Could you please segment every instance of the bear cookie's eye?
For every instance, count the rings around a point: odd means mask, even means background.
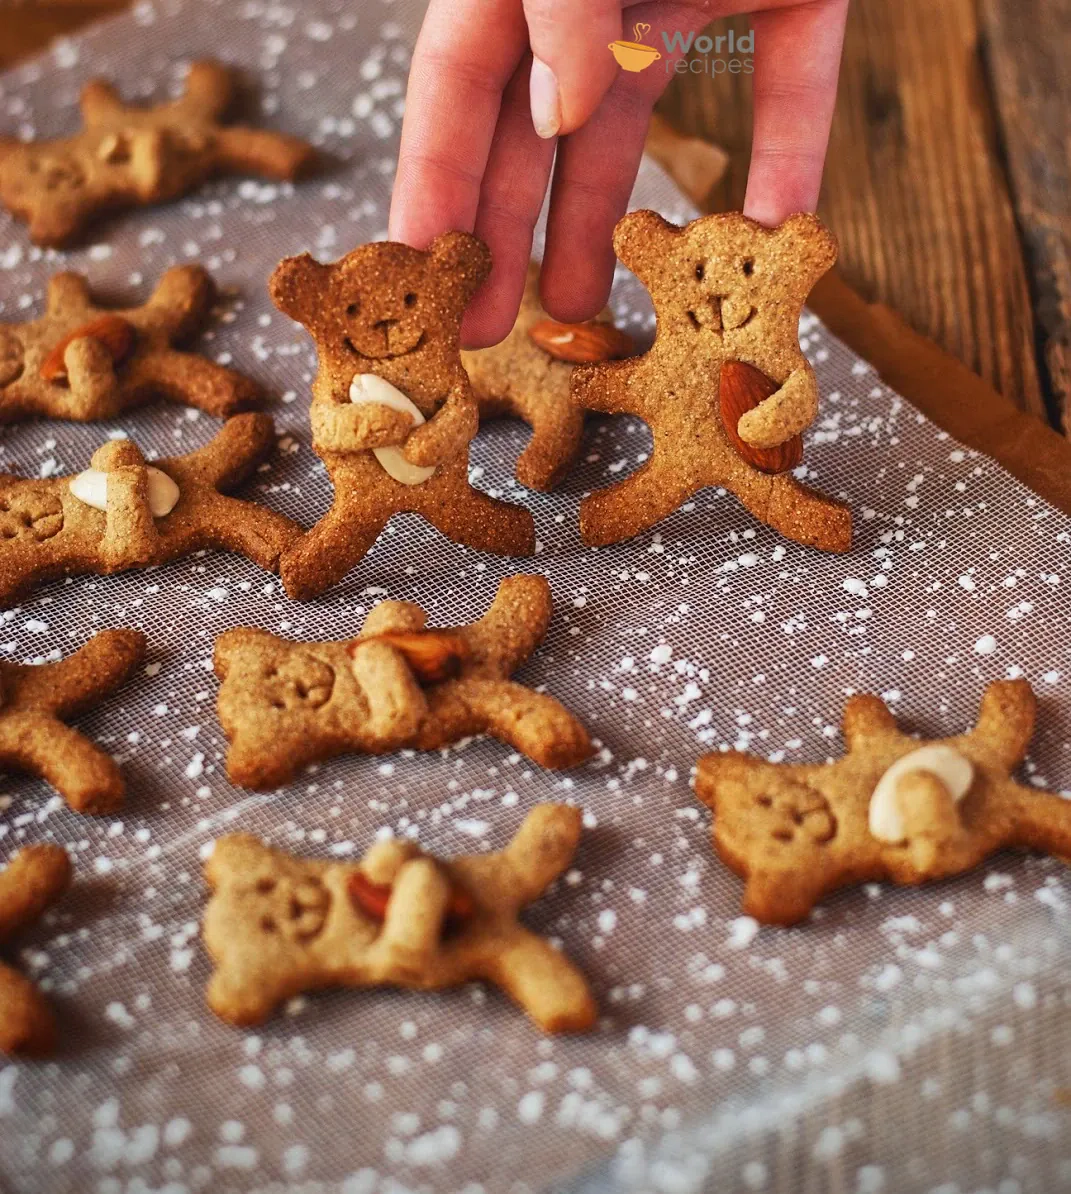
[[[705,274],[705,269],[704,264],[701,262],[696,264],[695,269],[695,276],[698,281],[703,281]]]
[[[407,307],[413,307],[417,301],[417,295],[411,292],[404,295],[404,302]]]
[[[753,258],[745,258],[742,264],[742,271],[744,275],[750,277],[754,272],[755,263]]]

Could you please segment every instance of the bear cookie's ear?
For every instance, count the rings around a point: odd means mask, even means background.
[[[316,320],[317,313],[324,306],[324,296],[330,284],[330,267],[321,263],[306,253],[299,256],[286,258],[276,267],[269,280],[269,294],[278,309],[296,321],[311,329]]]
[[[790,247],[791,259],[798,264],[809,289],[814,283],[832,267],[838,257],[838,244],[833,234],[814,214],[798,213],[787,218],[776,230],[776,237]]]
[[[614,233],[613,242],[618,258],[647,285],[664,265],[668,239],[680,235],[681,230],[678,226],[667,221],[658,213],[648,210],[637,210],[627,214],[618,221]]]
[[[428,250],[433,267],[445,277],[451,279],[461,287],[466,302],[472,297],[490,274],[492,263],[490,251],[484,243],[472,234],[456,231],[451,231],[438,236],[432,243]]]

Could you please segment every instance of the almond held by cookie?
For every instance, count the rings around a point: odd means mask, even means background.
[[[215,283],[201,266],[187,265],[166,270],[146,303],[125,309],[104,309],[94,301],[85,278],[75,273],[58,273],[49,281],[46,310],[39,318],[20,324],[0,324],[0,424],[36,416],[85,421],[108,419],[155,398],[189,404],[216,416],[227,416],[255,405],[264,397],[258,384],[242,375],[181,347],[209,318],[216,293]]]
[[[583,975],[558,949],[519,922],[520,910],[538,898],[571,863],[581,835],[581,811],[562,805],[540,804],[529,813],[511,842],[501,851],[441,860],[424,853],[414,842],[391,839],[374,844],[358,864],[297,858],[270,848],[244,833],[218,839],[204,869],[211,895],[205,910],[202,938],[215,967],[205,996],[211,1009],[224,1021],[241,1026],[261,1024],[284,999],[322,987],[396,987],[429,992],[477,980],[496,985],[546,1033],[582,1032],[594,1027],[598,1010]]]
[[[759,406],[781,387],[755,367],[742,362],[730,361],[721,366],[719,393],[721,417],[726,434],[736,451],[745,462],[765,473],[776,474],[790,471],[801,463],[803,452],[802,437],[798,435],[772,448],[757,448],[742,439],[737,429],[740,417]]]
[[[350,753],[378,754],[403,749],[434,750],[482,733],[497,738],[547,768],[568,768],[580,764],[592,754],[591,741],[580,722],[552,697],[510,680],[546,635],[551,615],[550,585],[540,576],[515,576],[503,580],[488,612],[475,623],[447,630],[425,629],[425,612],[411,603],[385,601],[372,608],[358,637],[340,642],[293,643],[257,629],[230,629],[216,640],[214,666],[221,681],[218,716],[230,744],[226,769],[233,784],[268,790],[289,781],[307,764]]]
[[[562,325],[550,320],[539,298],[539,265],[533,262],[529,267],[521,303],[513,329],[501,343],[482,350],[461,352],[482,421],[504,416],[520,419],[532,428],[532,436],[516,462],[516,479],[528,488],[549,492],[562,480],[580,452],[585,416],[570,400],[570,381],[573,369],[568,349],[575,341],[579,330],[600,329],[595,335],[606,337],[594,359],[610,360],[624,348],[620,333],[613,327],[609,311],[603,311],[596,320],[580,325]]]
[[[375,920],[382,921],[386,918],[393,889],[393,881],[381,884],[374,882],[361,871],[355,871],[349,878],[347,889],[351,898],[360,909]],[[451,884],[450,895],[446,910],[446,917],[455,921],[464,921],[473,915],[474,906],[471,896],[455,884]]]
[[[616,226],[614,242],[618,255],[651,292],[657,318],[656,340],[647,354],[626,360],[574,367],[571,394],[578,407],[608,413],[628,413],[642,418],[650,427],[654,445],[646,462],[625,479],[582,500],[579,523],[584,543],[597,546],[620,542],[650,529],[704,488],[726,488],[756,518],[791,540],[828,551],[847,552],[851,543],[851,514],[847,507],[800,484],[789,472],[799,434],[814,420],[818,407],[817,382],[798,342],[798,319],[811,286],[832,264],[837,253],[834,238],[813,215],[799,214],[770,230],[736,212],[705,216],[680,229],[650,210],[628,213]],[[731,363],[747,364],[771,380],[776,388],[764,397],[753,375],[729,369],[730,393],[721,401],[723,367]]]
[[[384,643],[400,652],[420,683],[427,684],[455,678],[460,674],[464,662],[471,654],[467,642],[461,635],[446,631],[421,630],[406,632],[385,632],[363,639],[361,643],[376,642]]]
[[[577,324],[567,324],[547,319],[534,324],[529,330],[528,335],[535,345],[555,359],[572,364],[599,363],[629,356],[635,351],[632,338],[611,324],[592,322]]]
[[[65,353],[72,341],[80,339],[92,339],[101,344],[105,349],[113,367],[121,364],[133,349],[136,335],[133,325],[117,314],[105,314],[75,328],[56,343],[38,366],[39,377],[47,383],[68,382],[68,374]]]
[[[460,353],[460,324],[466,306],[490,271],[490,255],[485,245],[467,233],[453,232],[438,237],[426,252],[388,241],[362,245],[328,266],[306,255],[283,260],[273,273],[269,287],[275,306],[308,329],[317,347],[318,365],[310,413],[313,447],[323,461],[335,492],[330,510],[282,559],[281,576],[288,595],[298,600],[314,597],[338,581],[364,556],[396,513],[417,513],[450,539],[473,549],[500,555],[529,555],[535,551],[534,521],[527,509],[495,500],[470,485],[468,464],[469,444],[478,429],[478,411]]]
[[[904,734],[883,702],[873,695],[854,695],[844,708],[843,733],[848,753],[832,764],[777,765],[737,751],[708,755],[699,760],[695,788],[697,797],[714,811],[713,836],[715,850],[731,869],[745,878],[744,911],[763,923],[791,924],[803,919],[823,896],[843,886],[883,880],[910,886],[964,873],[1004,846],[1027,848],[1071,861],[1071,800],[1013,780],[1011,773],[1023,759],[1034,730],[1036,699],[1026,680],[995,681],[984,692],[977,724],[967,733],[932,743]]]
[[[55,578],[91,573],[102,575],[164,563],[196,551],[213,548],[235,552],[272,571],[286,547],[298,539],[302,529],[288,519],[258,504],[228,496],[275,447],[275,432],[270,416],[248,412],[228,420],[212,441],[195,451],[147,464],[138,446],[130,439],[107,441],[92,455],[88,468],[75,475],[39,479],[0,474],[0,606],[37,584]]]

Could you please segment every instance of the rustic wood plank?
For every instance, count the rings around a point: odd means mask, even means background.
[[[1025,266],[1009,190],[1001,168],[995,124],[978,55],[975,0],[867,0],[852,6],[821,211],[841,240],[840,267],[848,281],[868,297],[901,311],[909,324],[944,347],[1022,408],[1044,417],[1046,410],[1037,368],[1034,328]],[[659,110],[683,131],[712,139],[731,154],[721,205],[738,207],[743,198],[750,145],[751,108],[748,82],[743,76],[686,76],[674,81]]]
[[[866,0],[851,9],[840,98],[832,139],[822,211],[842,239],[841,270],[864,294],[898,309],[916,329],[933,338],[1026,410],[1046,412],[1035,356],[1035,333],[1027,278],[1008,186],[1002,172],[996,123],[977,52],[978,26],[974,0]],[[751,118],[750,89],[745,76],[688,75],[675,80],[660,108],[681,130],[713,140],[729,153],[728,168],[708,200],[716,208],[740,207],[746,184]],[[0,11],[0,66],[7,65],[102,14],[125,7],[127,0],[56,0]],[[1068,364],[1065,273],[1055,272],[1055,290],[1039,267],[1048,370],[1061,394],[1067,392]],[[987,24],[1010,43],[1023,33],[1025,8],[1044,13],[1054,0],[984,0]],[[1031,96],[1009,60],[994,63],[994,73],[1010,91]],[[1046,232],[1030,240],[1032,260],[1060,264]],[[1055,57],[1061,45],[1051,21],[1038,42]],[[1021,177],[1024,166],[1013,161],[1018,197],[1028,194]],[[1007,128],[1016,119],[1006,99],[1001,110]],[[730,22],[743,33],[746,17]]]
[[[1071,77],[1066,60],[1071,44],[1071,4],[1066,0],[981,0],[980,13],[986,40],[986,55],[1020,229],[1027,257],[1044,366],[1057,417],[1066,435],[1071,432],[1071,114]]]
[[[45,48],[54,38],[67,35],[84,25],[128,6],[130,0],[66,0],[66,3],[44,3],[20,4],[0,10],[0,70]]]

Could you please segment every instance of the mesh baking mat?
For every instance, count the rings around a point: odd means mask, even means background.
[[[759,1191],[1046,1191],[1071,1188],[1071,877],[1052,860],[1003,853],[971,875],[915,892],[868,885],[831,899],[802,928],[762,929],[740,914],[741,885],[711,854],[708,813],[691,796],[689,772],[700,753],[725,747],[801,762],[839,753],[839,710],[852,691],[879,692],[909,727],[935,735],[966,728],[987,680],[1025,675],[1040,693],[1040,723],[1025,778],[1055,790],[1071,788],[1071,657],[1068,646],[1071,522],[986,458],[957,445],[809,316],[800,337],[819,374],[825,401],[807,446],[807,478],[854,507],[857,537],[851,554],[833,558],[784,541],[746,516],[731,495],[708,490],[646,536],[611,549],[584,550],[576,533],[579,496],[627,474],[648,452],[647,430],[635,419],[592,421],[580,464],[555,495],[521,492],[511,474],[527,430],[506,421],[480,433],[471,455],[475,485],[525,503],[537,518],[539,554],[521,565],[467,552],[411,518],[398,518],[345,583],[312,604],[289,602],[275,578],[227,554],[203,554],[146,572],[49,584],[2,617],[0,651],[14,660],[55,659],[106,626],[143,627],[150,661],[123,691],[77,724],[121,759],[130,790],[121,816],[76,817],[41,781],[0,779],[0,856],[24,842],[61,841],[77,860],[77,887],[25,942],[20,963],[55,997],[63,1037],[55,1061],[0,1067],[0,1186],[14,1192],[310,1192]],[[201,350],[264,381],[283,441],[244,493],[309,525],[329,506],[330,486],[308,440],[311,340],[270,305],[264,282],[279,258],[307,249],[328,260],[384,232],[417,3],[161,2],[101,26],[0,78],[2,125],[29,137],[70,131],[81,82],[99,72],[146,100],[176,89],[187,60],[210,53],[245,67],[254,118],[309,138],[334,156],[329,172],[295,187],[232,179],[99,226],[93,243],[69,254],[32,250],[21,227],[0,216],[3,319],[39,312],[48,275],[60,268],[82,269],[104,294],[140,300],[167,265],[203,261],[225,294]],[[589,1038],[545,1039],[494,990],[333,992],[294,1000],[261,1030],[239,1031],[215,1021],[202,1002],[209,965],[198,940],[202,861],[216,836],[239,828],[310,856],[353,859],[385,828],[446,854],[502,845],[533,804],[552,799],[581,804],[588,829],[573,868],[528,920],[559,940],[592,980],[604,1018]],[[520,676],[561,698],[599,738],[598,757],[570,775],[542,771],[497,742],[479,741],[437,754],[335,760],[274,794],[250,794],[227,784],[210,661],[214,636],[238,624],[305,639],[348,637],[370,605],[387,596],[421,601],[437,624],[469,620],[485,610],[501,577],[528,567],[550,577],[557,609],[547,641]],[[160,404],[90,427],[40,421],[3,429],[0,469],[41,476],[79,470],[105,436],[129,433],[153,453],[172,454],[206,442],[218,424],[195,411]],[[681,221],[692,213],[664,175],[645,163],[633,201]],[[634,278],[620,276],[613,301],[620,321],[641,334],[650,329],[649,304]]]

